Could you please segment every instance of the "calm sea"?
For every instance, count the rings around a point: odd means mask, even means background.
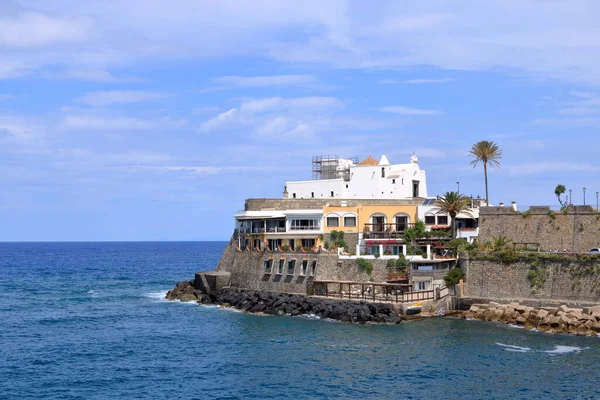
[[[166,291],[178,281],[192,278],[195,271],[213,269],[226,243],[222,242],[159,243],[34,243],[0,244],[0,399],[111,399],[115,398],[226,399],[442,399],[600,398],[600,339],[541,334],[494,323],[439,319],[388,326],[349,325],[301,317],[256,316],[223,309],[162,300]]]

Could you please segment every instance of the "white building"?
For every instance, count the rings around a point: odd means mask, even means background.
[[[359,163],[352,160],[329,156],[317,157],[313,158],[313,180],[303,181],[287,182],[284,196],[301,199],[316,198],[361,199],[394,199],[427,198],[426,172],[420,169],[417,156],[413,155],[408,164],[397,164],[391,165],[384,153],[379,162],[370,157]]]
[[[471,207],[464,213],[459,213],[456,217],[456,224],[457,238],[464,238],[471,243],[478,235],[478,229],[479,209],[480,205],[485,205],[484,201],[480,199],[472,199]],[[450,216],[435,205],[436,198],[426,199],[423,204],[418,206],[418,219],[424,221],[427,230],[438,229],[451,229],[451,220]]]

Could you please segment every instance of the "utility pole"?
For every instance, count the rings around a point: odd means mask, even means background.
[[[460,183],[459,181],[455,182],[457,183],[457,188],[458,192],[457,192],[460,196]]]
[[[586,205],[586,189],[587,188],[583,187],[583,205]]]

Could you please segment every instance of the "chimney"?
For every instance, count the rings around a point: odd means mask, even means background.
[[[499,202],[498,206],[499,204],[499,207],[503,207],[504,205],[504,203],[503,202]]]
[[[517,205],[516,201],[512,201],[511,204],[512,207],[514,211],[518,211]]]

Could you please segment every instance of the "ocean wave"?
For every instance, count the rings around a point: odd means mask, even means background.
[[[552,350],[541,351],[544,353],[555,355],[560,354],[566,354],[575,352],[578,353],[582,351],[582,350],[589,349],[589,347],[583,348],[575,346],[570,346],[558,345]]]
[[[166,295],[168,291],[166,289],[165,291],[157,292],[152,292],[144,294],[144,297],[152,299],[161,300],[166,300]]]
[[[551,350],[536,350],[535,352],[548,354],[553,355],[565,354],[572,353],[578,353],[584,350],[589,349],[589,347],[581,348],[582,347],[573,346],[557,345]],[[532,350],[531,348],[505,344],[496,342],[496,345],[501,346],[506,351],[516,352],[523,353],[531,352]]]
[[[506,351],[516,352],[525,353],[531,351],[531,348],[518,346],[510,345],[496,342],[496,345],[503,347]]]

